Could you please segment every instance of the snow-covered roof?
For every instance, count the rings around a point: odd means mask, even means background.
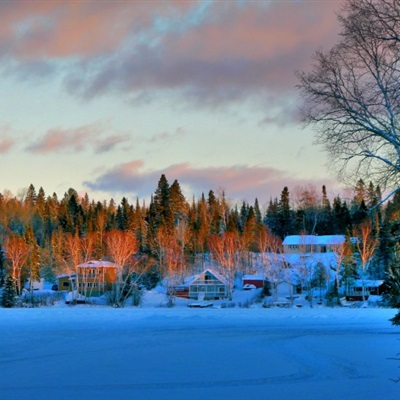
[[[221,275],[217,272],[209,268],[207,268],[193,280],[190,284],[193,284],[208,272],[221,282],[226,285],[227,283],[226,279]]]
[[[364,280],[364,286],[372,288],[373,287],[377,287],[381,286],[384,282],[384,280]],[[362,287],[362,280],[355,280],[352,286],[357,287]]]
[[[337,245],[345,243],[345,235],[323,235],[319,236],[315,235],[289,235],[283,240],[283,245]]]
[[[265,280],[265,276],[259,274],[257,275],[253,275],[247,274],[249,275],[244,275],[242,278],[242,280],[260,280],[264,281]]]
[[[101,267],[106,268],[114,268],[117,266],[113,263],[108,261],[100,260],[92,260],[78,265],[79,268],[99,268]]]
[[[74,273],[72,274],[61,274],[56,276],[56,279],[67,278],[75,278],[76,276],[76,274]]]

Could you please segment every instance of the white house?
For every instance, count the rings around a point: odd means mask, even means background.
[[[345,243],[345,235],[324,235],[320,236],[316,235],[289,235],[284,239],[283,244],[283,250],[284,254],[296,254],[319,253],[335,252],[337,248]]]
[[[206,300],[225,298],[228,296],[228,284],[225,278],[215,271],[210,269],[206,269],[192,281],[189,285],[189,298],[194,299],[202,298]]]

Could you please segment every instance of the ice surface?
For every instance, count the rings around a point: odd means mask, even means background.
[[[44,399],[98,399],[161,399],[165,400],[194,399],[241,399],[295,399],[299,400],[328,399],[355,400],[379,398],[394,400],[400,398],[400,383],[396,384],[389,379],[400,376],[400,362],[390,359],[400,352],[400,328],[392,326],[388,319],[394,316],[396,310],[375,308],[362,309],[324,308],[279,309],[249,308],[218,308],[192,309],[178,305],[174,308],[149,307],[116,309],[107,307],[81,306],[29,309],[0,309],[0,400]]]

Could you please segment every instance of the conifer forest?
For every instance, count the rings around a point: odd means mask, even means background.
[[[42,278],[53,283],[57,274],[68,273],[73,266],[91,259],[102,259],[115,261],[117,244],[114,238],[125,234],[124,243],[129,245],[131,251],[123,262],[129,263],[130,255],[135,265],[135,271],[145,271],[154,283],[168,276],[173,270],[181,276],[196,272],[208,254],[217,254],[220,247],[232,246],[237,255],[236,272],[250,273],[252,269],[249,253],[282,252],[282,241],[287,235],[300,234],[324,235],[343,234],[348,238],[361,236],[360,226],[368,224],[371,234],[369,240],[375,240],[377,244],[369,269],[370,279],[386,279],[398,262],[400,195],[399,191],[387,204],[380,205],[381,194],[379,186],[359,180],[350,200],[337,197],[329,200],[325,186],[319,190],[313,187],[304,188],[292,194],[288,188],[284,187],[279,198],[271,199],[267,205],[260,205],[257,199],[250,203],[232,204],[223,192],[217,194],[212,190],[198,198],[186,199],[177,180],[170,184],[165,175],[162,175],[148,204],[138,198],[132,205],[125,196],[118,205],[113,199],[95,202],[86,195],[82,197],[71,187],[61,199],[55,194],[46,194],[42,187],[37,189],[31,184],[19,198],[5,191],[0,197],[0,229],[2,252],[0,267],[1,285],[5,284],[7,275],[11,274],[16,281],[17,292],[26,280]],[[348,272],[357,275],[356,268]]]

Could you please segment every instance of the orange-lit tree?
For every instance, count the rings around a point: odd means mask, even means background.
[[[21,279],[22,277],[22,273],[29,255],[30,247],[24,238],[13,234],[6,241],[5,246],[6,256],[9,262],[10,266],[10,274],[14,282],[16,290],[17,295],[21,295],[22,285]]]
[[[136,256],[138,252],[138,241],[135,235],[130,231],[110,230],[105,237],[106,247],[108,256],[112,259],[116,266],[117,281],[113,286],[113,290],[109,297],[110,303],[116,307],[123,307],[126,299],[131,295],[136,283],[140,276],[145,271],[138,271],[137,269],[140,259]],[[136,277],[133,282],[132,278],[136,272]]]
[[[356,244],[356,248],[358,252],[360,259],[361,268],[362,294],[362,298],[365,302],[365,279],[367,271],[376,249],[379,243],[378,239],[374,236],[372,229],[372,225],[370,221],[365,221],[358,226],[355,231],[354,235],[357,239]]]
[[[228,295],[230,300],[232,300],[234,281],[236,271],[240,261],[241,253],[241,243],[240,238],[235,232],[226,232],[220,235],[215,234],[210,236],[208,241],[208,245],[213,257],[220,267],[219,273],[226,279],[228,286]]]

